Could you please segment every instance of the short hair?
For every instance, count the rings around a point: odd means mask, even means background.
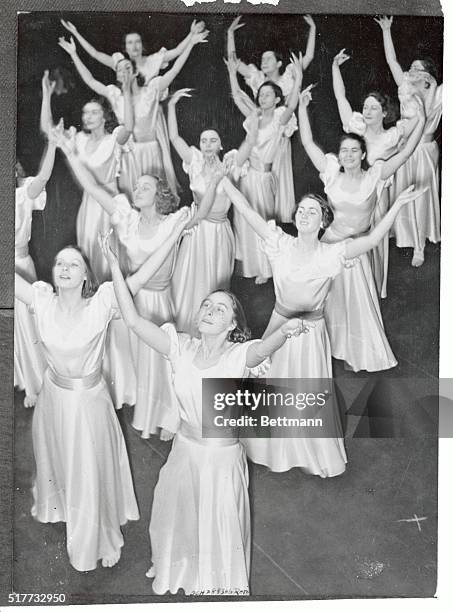
[[[357,141],[360,145],[362,153],[365,153],[365,158],[361,160],[361,168],[366,171],[371,167],[367,160],[367,147],[366,142],[364,138],[358,134],[354,133],[342,133],[339,143],[339,147],[340,149],[342,144],[346,139],[351,139]],[[344,172],[344,168],[340,166],[340,172]]]
[[[275,83],[272,81],[268,80],[264,82],[263,82],[258,89],[257,93],[255,97],[255,102],[258,106],[258,101],[260,92],[263,87],[268,86],[272,88],[274,90],[275,96],[280,98],[280,100],[277,104],[277,106],[283,105],[284,103],[284,96],[281,88]]]
[[[119,59],[115,67],[115,73],[120,62],[124,61],[128,61],[132,64],[134,75],[137,71],[137,65],[136,61],[130,58],[126,52],[123,58]],[[136,82],[139,87],[143,87],[145,84],[145,78],[139,71],[136,78]],[[118,88],[122,89],[122,83],[117,79],[116,84]]]
[[[439,80],[439,73],[436,65],[434,61],[431,57],[427,56],[420,58],[416,58],[417,60],[421,62],[423,66],[425,71],[428,73],[437,81]]]
[[[370,91],[363,96],[361,105],[362,109],[367,98],[371,97],[375,98],[380,105],[382,109],[386,114],[383,119],[384,125],[390,124],[396,121],[397,115],[397,108],[395,103],[389,95],[382,93],[378,91]]]
[[[103,116],[105,121],[104,128],[106,132],[111,133],[113,132],[114,128],[118,126],[118,122],[109,101],[103,96],[95,96],[85,102],[83,106],[87,104],[92,103],[98,104],[101,108],[103,112]],[[89,132],[83,127],[82,123],[82,130],[85,132]]]
[[[300,204],[307,199],[312,199],[316,201],[319,205],[321,209],[322,218],[323,230],[330,226],[334,219],[334,215],[333,211],[331,207],[325,199],[321,195],[310,193],[308,193],[303,196],[296,205],[293,211],[292,218],[293,222],[295,221],[295,217]]]
[[[179,206],[180,200],[179,196],[173,192],[165,179],[155,176],[152,177],[156,180],[156,188],[155,203],[156,209],[160,214],[167,215],[177,210]]]
[[[146,56],[148,52],[145,47],[143,40],[143,36],[138,32],[134,30],[131,30],[123,35],[122,40],[122,47],[123,53],[127,55],[126,48],[126,39],[128,35],[134,34],[138,35],[140,37],[142,44],[142,54]]]
[[[86,268],[86,275],[87,277],[83,284],[81,293],[82,297],[86,299],[92,297],[96,292],[98,288],[99,284],[92,269],[88,258],[79,246],[71,244],[65,246],[59,250],[55,256],[52,268],[56,267],[55,266],[57,257],[60,252],[67,249],[72,249],[78,252],[81,256],[85,264]]]

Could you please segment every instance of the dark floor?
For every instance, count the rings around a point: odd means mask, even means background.
[[[347,371],[340,362],[333,364],[346,415],[346,441],[349,464],[344,476],[326,480],[306,475],[295,469],[283,474],[274,474],[260,466],[250,465],[253,535],[251,592],[257,598],[306,598],[354,596],[433,596],[436,587],[437,481],[437,443],[434,411],[426,398],[437,393],[438,342],[439,246],[427,247],[425,265],[418,269],[410,268],[410,250],[398,250],[391,245],[389,296],[381,305],[390,342],[399,360],[399,366],[390,372],[369,375]],[[15,506],[14,591],[20,593],[63,592],[71,603],[174,601],[183,597],[157,597],[152,594],[150,580],[144,576],[149,564],[150,549],[148,531],[153,488],[170,446],[154,438],[143,441],[130,425],[131,409],[124,409],[119,413],[129,450],[141,517],[124,528],[125,544],[121,560],[116,567],[81,574],[70,567],[65,550],[64,524],[48,525],[35,523],[30,515],[33,461],[31,443],[31,410],[23,409],[22,394],[15,394]],[[256,334],[263,330],[273,304],[272,284],[257,288],[249,281],[235,279],[234,289],[244,302]],[[382,435],[383,430],[397,437],[375,439],[369,435]]]

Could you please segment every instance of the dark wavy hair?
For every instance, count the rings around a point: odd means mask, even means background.
[[[142,55],[147,55],[148,53],[147,49],[145,47],[143,40],[143,36],[138,32],[134,30],[131,30],[123,35],[122,38],[122,50],[124,55],[125,53],[128,58],[130,58],[129,57],[126,50],[126,37],[132,34],[135,34],[139,36],[141,40],[142,44]]]
[[[127,53],[125,53],[123,58],[118,61],[115,68],[115,73],[120,62],[125,61],[129,61],[132,65],[134,73],[134,75],[137,71],[137,66],[136,61],[130,58]],[[139,87],[143,87],[145,84],[145,78],[139,71],[136,78],[136,82]],[[115,85],[121,89],[122,89],[122,84],[121,82],[117,80]]]
[[[272,81],[268,80],[261,84],[261,85],[258,89],[257,93],[255,97],[255,102],[258,106],[258,100],[260,92],[263,87],[267,86],[271,87],[274,91],[275,95],[280,98],[280,100],[277,104],[276,106],[279,106],[284,104],[284,98],[283,93],[281,89],[277,84]]]
[[[177,210],[179,206],[180,200],[179,196],[173,192],[165,179],[155,176],[152,177],[156,180],[156,186],[155,205],[158,212],[163,215],[167,215]]]
[[[343,133],[340,139],[338,149],[340,149],[342,144],[345,140],[350,139],[357,141],[359,143],[362,153],[365,153],[365,158],[361,160],[361,166],[362,170],[369,170],[370,166],[367,160],[367,148],[365,139],[361,136],[355,133]],[[344,168],[340,166],[340,171],[344,173]]]
[[[283,65],[284,59],[283,54],[272,49],[267,49],[261,54],[261,58],[262,60],[262,55],[267,52],[270,52],[274,54],[274,58],[275,57],[277,62],[281,62],[282,64],[279,70],[279,73]]]
[[[112,133],[115,127],[119,125],[115,115],[109,102],[105,97],[101,96],[96,96],[86,101],[83,106],[90,103],[94,103],[100,106],[103,112],[103,116],[105,120],[104,128],[107,133]],[[85,129],[82,122],[82,131],[89,134],[90,130]]]
[[[298,209],[300,205],[304,200],[308,199],[312,199],[316,201],[319,205],[321,209],[322,218],[323,230],[330,226],[334,219],[334,214],[332,209],[326,200],[320,195],[311,193],[307,193],[301,198],[294,209],[292,216],[293,224],[295,221],[295,217]]]
[[[423,66],[425,71],[428,73],[437,81],[439,80],[439,72],[436,65],[434,61],[431,57],[427,56],[423,57],[418,57],[413,61],[417,61],[417,60],[421,62]]]
[[[72,244],[65,246],[58,251],[54,258],[53,265],[54,269],[58,255],[62,251],[68,249],[72,249],[78,252],[81,256],[85,264],[86,268],[86,274],[87,278],[83,284],[81,293],[82,297],[86,299],[92,297],[96,292],[98,288],[99,284],[92,269],[88,258],[79,246]]]
[[[383,119],[383,124],[386,125],[393,123],[396,121],[398,113],[397,108],[395,103],[389,95],[382,93],[378,91],[370,91],[365,94],[362,98],[361,104],[362,108],[366,99],[372,96],[379,103],[385,115]]]
[[[241,303],[234,293],[228,290],[222,289],[217,290],[223,293],[229,297],[232,303],[233,314],[236,327],[230,331],[227,337],[227,340],[234,343],[242,343],[251,339],[251,332],[248,326],[245,313]],[[216,293],[216,291],[210,293]]]

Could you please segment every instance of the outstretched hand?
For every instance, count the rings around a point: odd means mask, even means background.
[[[312,98],[311,90],[315,87],[315,84],[311,84],[303,90],[299,95],[299,105],[303,107],[307,108]]]
[[[227,67],[228,71],[233,74],[237,72],[239,67],[240,61],[236,56],[237,55],[229,55],[227,59],[224,58],[224,62]]]
[[[292,71],[294,77],[299,79],[302,83],[303,73],[303,56],[300,51],[299,54],[291,53],[290,58],[290,62]]]
[[[169,101],[169,104],[174,105],[178,103],[180,99],[184,97],[188,98],[192,97],[192,94],[188,92],[194,91],[193,89],[189,88],[181,88],[173,93]]]
[[[101,232],[98,233],[98,243],[101,249],[104,256],[109,264],[110,268],[119,265],[118,258],[116,254],[112,249],[110,242],[110,236],[114,230],[111,227],[108,231],[103,233]]]
[[[303,333],[304,334],[308,332],[316,326],[313,322],[309,322],[299,318],[294,318],[289,320],[282,325],[280,329],[281,333],[285,335],[288,339],[294,336],[298,336]]]
[[[49,132],[48,135],[49,142],[60,148],[66,155],[70,155],[74,153],[76,149],[76,144],[75,139],[76,131],[75,127],[71,126],[66,132],[64,125],[63,119],[60,119],[57,125],[52,127]]]
[[[381,27],[382,31],[390,30],[393,22],[393,16],[388,17],[386,16],[381,16],[374,18],[374,21],[379,24],[380,28]]]
[[[55,89],[56,83],[56,81],[50,81],[49,76],[49,70],[45,70],[42,79],[42,88],[43,94],[46,94],[50,96],[52,95]]]
[[[350,59],[350,56],[345,53],[345,48],[343,48],[334,58],[333,62],[335,65],[340,66],[344,63]]]
[[[241,16],[237,16],[230,25],[228,29],[229,34],[230,33],[234,33],[237,30],[245,26],[245,23],[240,23],[241,17]]]
[[[198,34],[204,31],[205,29],[205,22],[203,21],[198,21],[194,20],[191,25],[191,26],[190,30],[191,34]]]
[[[307,14],[308,15],[304,15],[304,17],[303,17],[306,23],[311,27],[316,27],[315,24],[315,23],[311,15]]]
[[[415,185],[412,184],[400,193],[395,201],[393,205],[394,206],[402,207],[409,202],[413,201],[419,197],[428,190],[428,186],[419,189],[415,189]]]
[[[204,43],[208,42],[207,38],[210,31],[206,29],[200,32],[195,32],[191,34],[191,41],[193,45]]]
[[[60,37],[58,42],[59,46],[63,49],[71,56],[75,55],[77,51],[76,49],[76,45],[74,40],[72,36],[68,42],[64,37]]]
[[[64,28],[68,30],[71,34],[76,35],[78,34],[78,30],[77,29],[70,21],[66,21],[62,19],[60,21]]]

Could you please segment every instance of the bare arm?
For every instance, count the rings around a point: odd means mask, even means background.
[[[79,58],[77,53],[75,43],[72,37],[69,42],[64,39],[64,37],[60,37],[58,45],[62,48],[69,54],[80,76],[87,86],[100,95],[107,97],[108,90],[104,84],[96,80],[88,69]]]
[[[321,174],[325,170],[327,162],[326,156],[319,146],[314,143],[307,110],[308,105],[311,99],[310,86],[300,93],[299,112],[299,127],[302,144],[306,152],[313,164]]]
[[[250,156],[252,149],[256,142],[258,137],[260,114],[259,116],[260,111],[257,109],[252,113],[250,114],[248,124],[248,130],[247,135],[245,139],[241,144],[236,155],[236,164],[239,168],[245,163]]]
[[[54,125],[51,109],[51,97],[55,88],[56,83],[55,81],[51,82],[49,79],[49,71],[45,70],[42,80],[42,100],[40,116],[40,129],[46,136]]]
[[[269,228],[267,222],[255,211],[251,208],[247,200],[243,195],[232,183],[227,177],[223,181],[222,185],[225,192],[231,201],[236,210],[240,213],[252,228],[261,238],[266,239],[269,233]]]
[[[228,70],[231,91],[235,104],[241,113],[246,117],[257,108],[254,103],[245,92],[243,92],[238,83],[237,74],[239,64],[238,60],[229,57],[225,62],[227,66]]]
[[[305,54],[303,58],[302,67],[304,71],[308,68],[314,57],[316,36],[316,25],[313,19],[310,15],[304,16],[304,20],[309,24],[310,28],[306,47]]]
[[[307,333],[312,325],[307,323],[300,319],[290,319],[266,338],[249,346],[247,350],[246,361],[246,366],[250,368],[255,367],[264,361],[268,357],[281,347],[289,339],[293,336],[298,336],[302,333]]]
[[[227,53],[228,59],[234,59],[237,63],[237,71],[245,78],[249,78],[251,75],[251,71],[248,65],[243,62],[237,58],[235,43],[235,31],[239,29],[246,24],[240,22],[241,17],[239,16],[234,19],[231,25],[229,26],[227,34]]]
[[[176,59],[171,69],[166,72],[160,79],[159,86],[160,91],[167,89],[181,70],[188,58],[191,51],[196,44],[204,43],[207,42],[208,31],[205,30],[201,33],[197,33],[191,34],[189,42],[181,54]]]
[[[378,23],[382,30],[385,55],[387,63],[391,71],[396,84],[399,86],[403,79],[403,71],[397,59],[391,33],[391,26],[393,21],[393,17],[386,17],[384,16],[374,19]]]
[[[205,26],[203,21],[198,22],[194,20],[191,25],[190,31],[188,34],[175,48],[167,50],[164,55],[164,62],[171,62],[183,52],[190,43],[191,35],[195,33],[200,33],[204,30]]]
[[[38,197],[45,187],[52,173],[55,158],[56,144],[50,141],[42,158],[40,170],[37,176],[32,180],[27,189],[27,195],[32,200]]]
[[[24,303],[28,305],[32,303],[33,296],[33,292],[32,285],[21,276],[17,273],[15,273],[15,298]]]
[[[75,26],[71,22],[60,19],[62,25],[74,36],[89,55],[99,62],[113,70],[115,69],[114,62],[111,55],[101,52],[97,50],[80,34]]]
[[[299,53],[299,58],[292,53],[291,62],[293,67],[294,81],[292,89],[286,103],[286,107],[280,118],[280,124],[285,125],[289,121],[295,110],[299,101],[299,94],[302,83],[303,76],[302,67],[302,58]]]
[[[190,164],[192,157],[192,152],[189,146],[183,138],[179,134],[176,113],[176,103],[183,97],[192,97],[189,93],[190,89],[187,88],[181,89],[175,92],[171,98],[168,105],[168,123],[169,137],[172,144],[179,156],[185,163]]]
[[[117,133],[117,142],[121,145],[125,145],[134,129],[135,119],[132,95],[132,84],[137,75],[126,74],[123,81],[122,91],[123,89],[124,109],[124,124],[120,126],[120,128]]]
[[[343,63],[347,61],[350,57],[344,53],[345,49],[342,49],[335,57],[332,64],[332,71],[333,89],[343,127],[348,125],[352,117],[353,111],[351,106],[346,97],[346,92],[340,68]]]

